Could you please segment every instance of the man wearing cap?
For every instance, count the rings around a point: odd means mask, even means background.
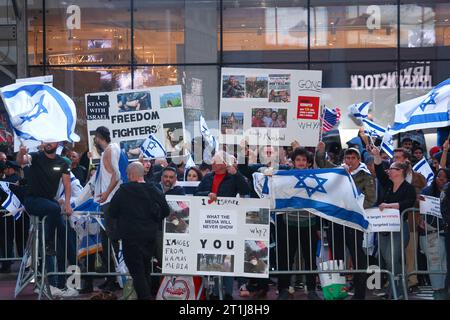
[[[352,260],[353,266],[360,270],[365,270],[367,267],[367,257],[362,248],[363,236],[363,232],[358,230],[333,223],[332,228],[328,228],[327,237],[330,241],[334,259],[339,260],[344,260],[345,246],[349,249]],[[376,190],[374,180],[365,164],[361,162],[361,156],[359,151],[355,148],[349,148],[344,153],[344,162],[342,166],[349,172],[353,179],[357,188],[365,196],[363,205],[364,209],[371,207],[375,204],[376,198]],[[366,289],[366,274],[361,273],[353,274],[355,293],[353,299],[365,299]],[[320,141],[317,147],[316,160],[317,165],[321,168],[327,168],[336,167],[335,165],[325,160],[325,144]],[[345,245],[344,242],[344,235],[345,237]]]
[[[100,209],[103,213],[105,230],[101,232],[103,252],[102,253],[102,268],[101,272],[114,271],[114,266],[112,258],[113,254],[107,239],[111,240],[111,245],[117,254],[119,250],[119,246],[116,235],[116,220],[109,217],[109,207],[111,199],[119,188],[121,182],[120,177],[120,173],[118,165],[120,156],[120,146],[116,143],[111,143],[110,132],[108,128],[101,126],[95,130],[94,142],[98,152],[101,155],[100,164],[96,175],[94,187],[94,200],[100,203]],[[113,291],[119,288],[115,281],[115,277],[107,277],[106,282],[98,287],[102,290]]]
[[[4,172],[5,176],[3,180],[4,181],[12,183],[16,183],[19,182],[20,178],[21,177],[17,174],[17,170],[21,169],[21,167],[16,163],[18,162],[9,160],[7,161],[6,162],[6,168]]]

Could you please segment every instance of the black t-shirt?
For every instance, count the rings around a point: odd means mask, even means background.
[[[50,159],[42,152],[31,153],[32,159],[32,163],[29,170],[28,179],[29,189],[28,194],[32,196],[41,197],[51,200],[55,198],[59,183],[63,174],[70,174],[70,169],[67,162],[61,157],[58,154],[55,159]]]
[[[75,177],[80,181],[81,185],[83,185],[84,186],[86,181],[87,171],[85,167],[80,165],[78,165],[78,166],[72,169],[71,170]]]

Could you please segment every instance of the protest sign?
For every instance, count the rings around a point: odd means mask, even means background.
[[[400,215],[399,210],[395,209],[385,209],[382,211],[377,207],[373,207],[375,208],[370,208],[365,210],[366,215],[366,219],[370,222],[370,232],[400,232]]]
[[[269,200],[259,199],[237,198],[219,198],[214,202],[210,203],[209,198],[189,196],[166,196],[171,212],[164,222],[164,236],[162,270],[163,274],[237,276],[263,278],[267,278],[269,274],[269,234],[270,230],[269,207]]]
[[[300,137],[302,146],[316,146],[319,139],[320,124],[319,115],[320,109],[321,81],[322,71],[234,68],[222,68],[220,111],[220,144],[239,144],[244,138],[251,145],[265,145],[270,144],[274,145],[287,146]]]
[[[89,136],[89,149],[93,154],[93,159],[98,160],[99,156],[94,147],[93,141],[95,129],[100,126],[105,126],[110,129],[112,142],[118,143],[130,160],[137,159],[140,153],[139,147],[150,134],[155,135],[157,139],[163,143],[169,157],[181,156],[185,140],[183,103],[181,85],[114,92],[90,93],[85,95],[87,124]]]
[[[438,217],[438,218],[442,218],[440,204],[440,198],[438,198],[430,196],[421,195],[424,199],[424,201],[420,200],[420,213],[422,214],[426,214]]]

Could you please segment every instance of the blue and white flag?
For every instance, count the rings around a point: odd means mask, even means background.
[[[78,250],[77,254],[77,258],[81,258],[87,255],[96,253],[102,251],[101,237],[100,232],[101,228],[98,220],[94,217],[88,214],[87,215],[74,212],[74,214],[70,216],[70,224],[72,228],[76,231],[78,244],[77,246]],[[79,211],[84,211],[82,210],[76,210]]]
[[[201,114],[200,116],[200,129],[202,136],[205,141],[205,149],[203,155],[203,159],[206,161],[211,161],[212,157],[212,155],[219,151],[219,145],[216,138],[211,134],[206,122],[203,116]]]
[[[269,177],[260,172],[256,172],[252,175],[253,179],[253,183],[254,189],[257,195],[261,198],[268,198],[269,196],[269,186],[268,188],[269,182]]]
[[[381,149],[385,151],[391,159],[394,155],[394,148],[392,135],[389,126],[383,137],[381,145]]]
[[[161,158],[165,158],[167,153],[161,142],[152,134],[150,134],[150,135],[143,143],[140,147],[142,153],[144,157],[145,158],[150,159]]]
[[[369,109],[372,104],[372,102],[361,102],[363,103],[359,103],[353,104],[348,107],[349,113],[350,115],[359,120],[365,119],[368,117]]]
[[[0,89],[0,90],[11,124],[17,136],[23,140],[32,140],[48,142],[57,142],[61,141],[78,142],[81,138],[74,132],[77,118],[75,103],[67,95],[51,86],[42,83],[28,82],[10,84]]]
[[[391,130],[395,133],[397,133],[421,129],[443,127],[450,125],[450,78],[435,87],[427,94],[404,102],[396,105],[395,110],[395,118]]]
[[[386,133],[386,129],[370,120],[366,118],[362,120],[365,131],[366,132],[364,133],[373,138],[381,138]]]
[[[71,171],[70,173],[71,193],[71,202],[72,204],[74,198],[76,198],[82,193],[84,188],[83,187],[80,182],[74,175]],[[65,190],[63,182],[61,177],[60,181],[56,196],[56,200],[63,199],[64,201],[65,197]]]
[[[271,183],[269,187],[272,204],[272,209],[305,209],[316,215],[333,222],[357,229],[366,232],[370,230],[369,222],[366,218],[362,204],[364,196],[359,193],[351,176],[344,168],[335,168],[331,169],[296,170],[280,171],[276,171],[272,177]]]
[[[413,170],[421,174],[426,178],[428,187],[433,182],[434,178],[434,174],[432,169],[425,157],[423,157],[422,160],[421,160],[413,166]]]
[[[192,157],[192,156],[188,150],[187,153],[187,159],[185,165],[185,170],[186,170],[192,167],[195,167],[196,165]]]
[[[21,215],[23,210],[25,209],[24,207],[16,195],[10,190],[8,182],[0,182],[0,188],[7,194],[7,198],[5,200],[1,205],[3,208],[9,212],[10,213],[3,216],[13,216],[15,220],[19,219]]]

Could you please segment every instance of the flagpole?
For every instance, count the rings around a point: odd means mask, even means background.
[[[319,138],[319,142],[322,141],[323,135],[323,105],[320,105],[319,110],[320,118],[319,116],[320,125]]]

